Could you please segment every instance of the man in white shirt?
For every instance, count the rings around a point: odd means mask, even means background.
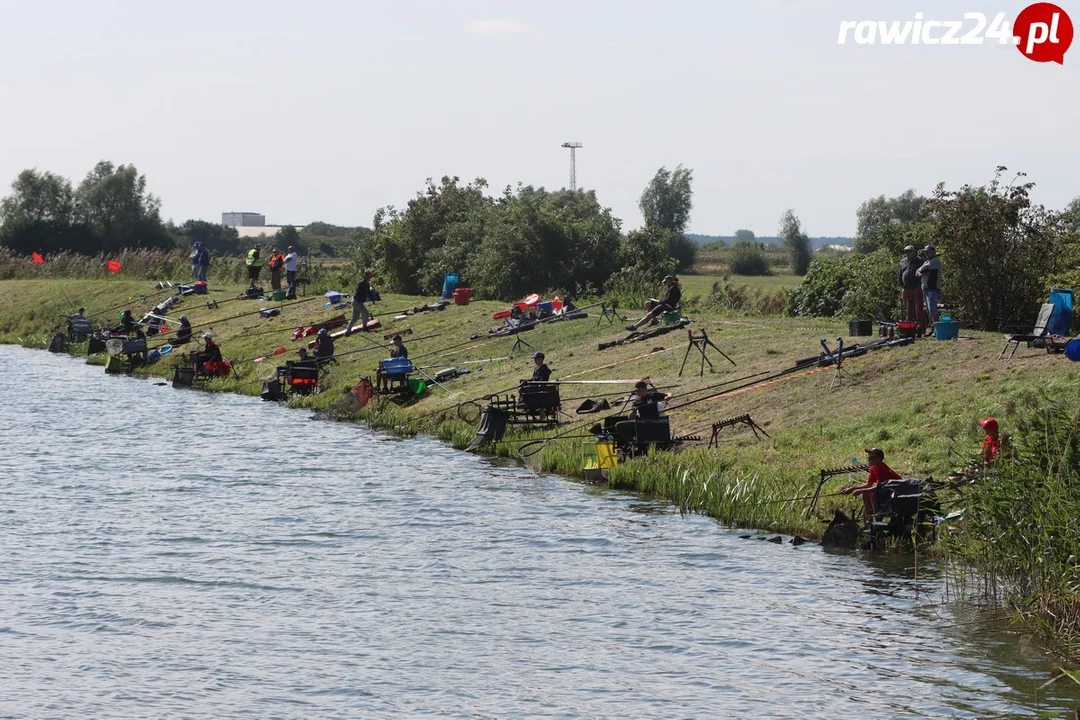
[[[299,258],[294,247],[290,245],[287,249],[287,253],[284,259],[285,263],[284,265],[288,287],[287,294],[287,299],[295,299],[295,283],[298,266]]]

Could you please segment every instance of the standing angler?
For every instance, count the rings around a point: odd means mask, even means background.
[[[245,262],[248,268],[249,282],[249,288],[255,288],[257,283],[263,262],[262,258],[260,257],[261,245],[257,244],[249,251]]]
[[[344,335],[346,337],[352,333],[353,327],[359,317],[362,318],[361,330],[366,330],[369,318],[369,313],[365,304],[370,298],[371,294],[370,281],[372,277],[372,270],[365,270],[362,278],[358,283],[354,292],[352,300],[352,316]]]
[[[921,278],[922,288],[930,324],[938,321],[938,302],[942,285],[942,263],[934,245],[927,245],[924,249],[924,254],[927,260],[916,272],[917,276]]]
[[[284,266],[286,274],[287,290],[287,299],[295,299],[296,295],[296,276],[298,269],[298,264],[299,258],[294,246],[288,246],[287,253],[284,258]]]
[[[902,290],[902,294],[905,310],[905,320],[912,322],[918,322],[920,336],[926,332],[926,314],[920,279],[917,274],[923,263],[917,252],[915,246],[909,244],[904,248],[905,258],[901,260],[899,265],[898,280]]]

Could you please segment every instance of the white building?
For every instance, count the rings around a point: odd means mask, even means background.
[[[234,227],[260,227],[265,226],[265,217],[263,214],[251,212],[222,212],[222,225]]]

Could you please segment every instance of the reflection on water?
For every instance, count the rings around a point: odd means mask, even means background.
[[[73,359],[0,347],[0,394],[9,401],[0,422],[5,443],[0,458],[0,552],[0,714],[21,717],[611,717],[849,718],[854,717],[1016,717],[1080,705],[1080,694],[1061,684],[1038,706],[1033,690],[1049,676],[1052,664],[990,613],[941,604],[942,583],[931,566],[914,568],[912,558],[867,558],[745,539],[701,517],[682,517],[668,506],[531,474],[511,464],[457,453],[429,439],[391,439],[358,426],[307,421],[304,413],[246,398],[177,390],[145,381],[110,377]]]

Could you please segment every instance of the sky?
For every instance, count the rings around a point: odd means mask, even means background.
[[[782,211],[792,207],[811,236],[854,236],[857,206],[869,197],[989,182],[998,164],[1028,173],[1037,201],[1059,209],[1080,192],[1080,42],[1064,55],[1064,64],[1032,62],[1011,45],[899,45],[837,44],[843,20],[959,19],[968,11],[1014,18],[1028,3],[992,1],[722,0],[592,0],[531,2],[466,0],[131,2],[0,1],[0,187],[31,166],[80,181],[99,159],[134,165],[145,175],[166,219],[219,221],[222,211],[261,211],[270,224],[369,224],[377,207],[404,204],[432,177],[486,178],[495,194],[518,182],[557,190],[569,182],[569,154],[560,144],[577,140],[577,186],[593,190],[629,230],[642,224],[636,201],[658,167],[693,169],[694,202],[690,232],[729,236],[739,227],[774,236]],[[1080,0],[1058,3],[1080,26]]]

